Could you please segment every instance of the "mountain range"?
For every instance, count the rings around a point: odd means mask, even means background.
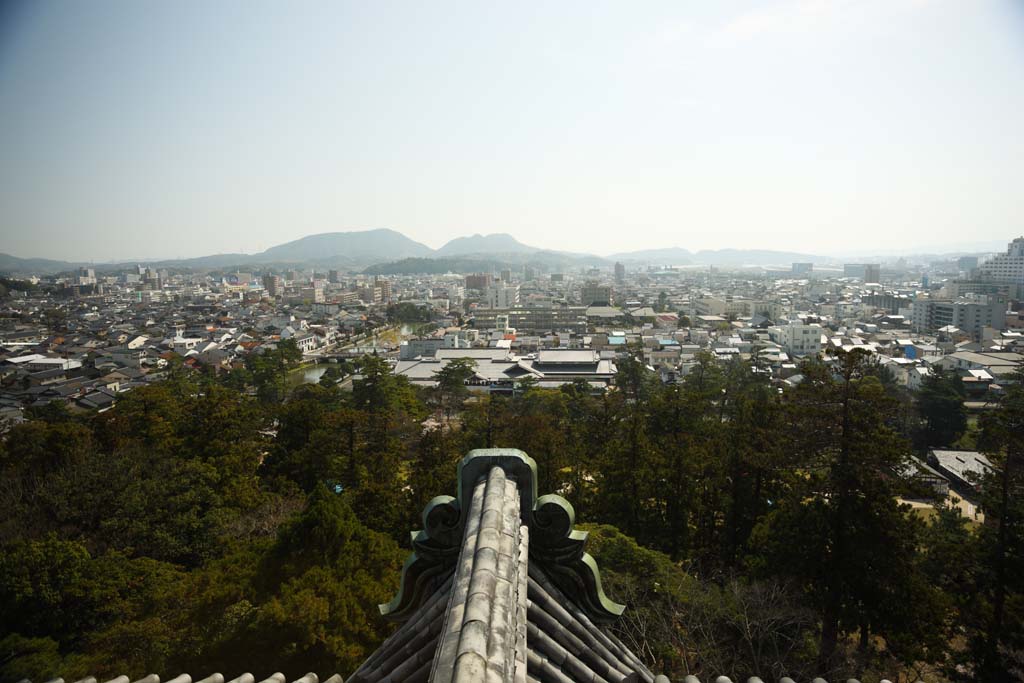
[[[545,262],[556,260],[600,264],[604,260],[590,255],[549,251],[523,244],[510,235],[502,233],[455,238],[436,250],[391,229],[368,230],[314,234],[276,246],[255,254],[219,254],[184,259],[143,261],[152,266],[212,269],[240,266],[271,266],[308,265],[324,267],[359,268],[378,263],[415,259],[462,259],[466,257],[478,257],[500,264],[517,264],[533,258]],[[17,273],[56,273],[90,265],[100,270],[112,270],[135,262],[93,264],[43,259],[26,259],[0,253],[0,272]]]
[[[742,249],[703,250],[694,252],[678,247],[616,253],[604,258],[595,255],[547,250],[521,243],[508,233],[480,234],[455,238],[435,250],[392,229],[368,230],[314,234],[276,246],[255,254],[220,254],[184,259],[143,261],[147,264],[160,267],[216,270],[237,267],[285,267],[303,265],[326,268],[365,269],[369,272],[444,272],[444,268],[458,269],[490,264],[499,267],[531,264],[562,268],[612,265],[615,261],[634,264],[670,265],[772,266],[785,267],[795,261],[809,261],[820,265],[841,263],[837,258],[785,251]],[[22,258],[0,253],[0,273],[58,273],[89,265],[102,272],[133,265],[138,262],[92,264],[36,258]]]

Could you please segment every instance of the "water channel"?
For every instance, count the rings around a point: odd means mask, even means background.
[[[292,388],[309,383],[317,383],[329,366],[329,363],[323,362],[318,364],[304,367],[291,371],[288,376],[288,386]],[[401,339],[403,340],[413,336],[417,326],[407,324],[403,324],[398,331]],[[364,342],[360,344],[365,344],[370,342]]]

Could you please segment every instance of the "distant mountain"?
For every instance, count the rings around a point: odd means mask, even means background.
[[[812,262],[820,264],[834,262],[832,258],[793,252],[768,250],[744,249],[721,249],[719,250],[702,250],[693,255],[692,262],[696,264],[739,266],[745,265],[762,266],[789,266],[794,262]]]
[[[508,233],[480,234],[453,239],[436,251],[392,229],[367,230],[315,234],[275,246],[257,254],[218,254],[182,259],[153,259],[118,263],[114,262],[93,264],[98,272],[113,272],[138,262],[164,268],[217,269],[243,267],[247,269],[284,268],[300,265],[358,270],[369,267],[375,271],[406,272],[419,268],[426,272],[448,269],[445,261],[461,260],[463,268],[487,265],[516,268],[527,264],[543,268],[550,272],[581,267],[606,267],[615,261],[667,265],[771,266],[787,268],[793,262],[811,262],[822,266],[858,260],[784,251],[747,249],[702,250],[695,253],[680,247],[640,250],[613,254],[606,259],[593,255],[547,250],[524,244]],[[68,271],[87,264],[48,259],[22,258],[0,253],[0,273],[50,274]],[[443,263],[427,264],[424,259],[435,259]]]
[[[158,261],[147,261],[127,262],[128,265],[142,262],[154,267],[172,267],[201,269],[206,268],[224,268],[241,265],[248,263],[253,263],[256,257],[242,253],[225,253],[206,256]],[[117,266],[122,266],[127,264],[115,264]],[[109,269],[104,265],[103,270]]]
[[[651,249],[620,253],[611,255],[607,259],[618,261],[650,262],[662,265],[689,265],[692,261],[692,254],[686,249],[675,247],[671,248]]]
[[[4,253],[0,253],[0,273],[23,273],[27,274],[40,273],[55,273],[74,269],[84,264],[40,258],[20,258]]]
[[[327,262],[336,260],[338,256],[349,262],[371,262],[383,259],[395,259],[430,256],[434,252],[429,247],[414,241],[399,232],[388,229],[376,229],[364,231],[340,232],[315,234],[273,247],[248,259],[259,262]]]
[[[450,272],[464,273],[475,272],[491,272],[507,268],[518,270],[525,266],[540,267],[546,272],[557,272],[570,269],[592,267],[608,267],[610,262],[599,257],[586,255],[538,250],[533,252],[477,253],[461,256],[438,256],[427,258],[409,258],[386,262],[376,263],[366,268],[363,272],[370,275],[389,274],[436,274]]]
[[[732,266],[752,265],[757,266],[788,266],[793,262],[811,262],[824,263],[835,262],[833,258],[785,251],[738,249],[704,250],[692,253],[682,248],[664,248],[614,254],[608,257],[611,260],[641,262],[663,265],[688,265],[692,264]]]
[[[487,235],[476,234],[471,236],[455,238],[444,245],[435,253],[439,256],[446,257],[476,254],[496,254],[533,253],[542,250],[521,243],[508,233],[495,233]]]
[[[491,272],[511,265],[503,261],[484,258],[450,257],[446,258],[408,258],[395,261],[371,265],[362,271],[365,275],[431,274],[485,272]]]

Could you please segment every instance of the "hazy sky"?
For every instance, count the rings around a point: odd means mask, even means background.
[[[776,248],[822,253],[1008,240],[1024,232],[1024,3],[1019,0],[694,0],[594,2],[330,2],[31,0],[0,5],[0,251],[22,256],[93,259],[191,256],[230,251],[252,252],[314,232],[391,227],[435,248],[456,235],[505,231],[537,246],[595,253],[663,246]]]

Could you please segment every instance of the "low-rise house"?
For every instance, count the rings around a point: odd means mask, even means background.
[[[948,479],[952,487],[966,497],[971,496],[976,493],[979,479],[992,471],[992,465],[986,457],[977,451],[969,451],[938,449],[933,449],[928,452],[928,463]]]

